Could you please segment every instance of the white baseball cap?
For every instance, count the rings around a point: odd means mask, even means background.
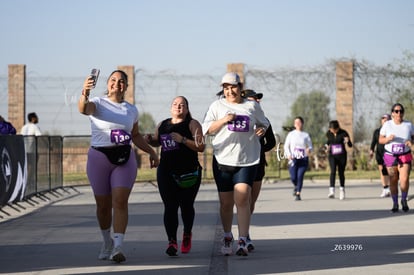
[[[221,85],[225,84],[238,85],[240,82],[241,84],[240,78],[238,74],[234,72],[227,72],[222,78]]]

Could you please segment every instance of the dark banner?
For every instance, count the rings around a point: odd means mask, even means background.
[[[20,200],[24,197],[24,192],[26,187],[27,177],[27,170],[25,148],[23,136],[19,135],[0,135],[0,206],[3,206],[8,203]]]

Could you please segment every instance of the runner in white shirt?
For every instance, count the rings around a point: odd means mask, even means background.
[[[380,131],[379,144],[385,144],[384,164],[387,168],[390,179],[390,190],[393,203],[392,212],[398,212],[399,208],[398,201],[398,182],[400,182],[402,211],[407,212],[409,209],[407,199],[409,187],[409,179],[412,159],[411,148],[413,144],[414,134],[414,128],[412,123],[403,119],[404,113],[404,108],[402,104],[397,103],[392,106],[392,120],[385,122]]]
[[[292,182],[294,186],[293,196],[294,195],[296,200],[301,200],[301,192],[303,185],[304,175],[308,167],[309,161],[309,155],[313,148],[312,142],[310,137],[308,133],[303,131],[303,127],[304,121],[302,117],[299,116],[294,119],[294,124],[295,130],[289,132],[286,138],[284,146],[284,151],[286,156],[289,161],[289,171]]]
[[[261,148],[260,137],[264,135],[269,125],[269,121],[265,118],[263,110],[257,102],[242,98],[241,94],[242,84],[239,77],[236,73],[227,73],[222,77],[223,97],[217,100],[211,104],[207,112],[202,126],[204,135],[212,135],[213,155],[213,172],[219,194],[220,204],[220,214],[224,232],[222,252],[225,256],[233,253],[232,248],[233,238],[232,231],[233,208],[236,204],[239,233],[238,247],[236,254],[240,256],[247,256],[248,252],[247,243],[250,221],[250,194],[260,157]]]
[[[127,260],[122,249],[123,241],[128,222],[128,200],[137,175],[137,164],[135,156],[132,152],[131,143],[149,154],[151,167],[157,167],[160,162],[156,153],[139,132],[137,108],[123,99],[128,86],[128,76],[124,71],[116,70],[110,74],[107,83],[107,94],[103,97],[96,97],[89,99],[90,92],[94,85],[94,79],[89,75],[84,82],[82,93],[78,102],[78,109],[81,114],[88,115],[91,123],[91,146],[89,150],[86,170],[89,181],[93,191],[96,204],[96,215],[104,242],[97,258],[103,260],[111,260],[119,263]],[[113,234],[111,237],[111,227],[113,227]]]

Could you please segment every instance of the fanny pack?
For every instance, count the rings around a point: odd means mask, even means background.
[[[131,150],[131,145],[121,145],[123,146],[107,147],[92,147],[92,148],[101,152],[104,153],[110,162],[115,165],[122,165],[126,163],[129,159]]]
[[[182,188],[189,188],[193,186],[198,183],[199,176],[201,172],[201,167],[198,167],[196,171],[180,175],[178,175],[172,174],[173,177],[178,186]]]

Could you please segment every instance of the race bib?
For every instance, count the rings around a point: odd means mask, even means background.
[[[131,135],[127,132],[121,129],[117,129],[115,130],[111,130],[110,136],[111,140],[112,143],[119,144],[129,145],[131,141]]]
[[[161,135],[160,136],[161,140],[160,141],[162,149],[162,151],[169,151],[174,150],[179,148],[179,147],[178,143],[173,140],[170,134],[163,134]]]
[[[294,158],[299,159],[301,159],[305,157],[305,150],[304,148],[300,148],[296,147],[297,148],[294,148],[293,154]]]
[[[397,144],[392,144],[392,145],[391,149],[393,154],[400,154],[404,153],[405,145],[406,144],[399,143]]]
[[[343,152],[342,145],[340,144],[332,144],[331,147],[331,154],[333,155],[342,154]]]
[[[242,115],[237,115],[235,119],[235,120],[228,122],[228,130],[236,132],[248,132],[249,130],[249,124],[250,120],[248,116]]]

